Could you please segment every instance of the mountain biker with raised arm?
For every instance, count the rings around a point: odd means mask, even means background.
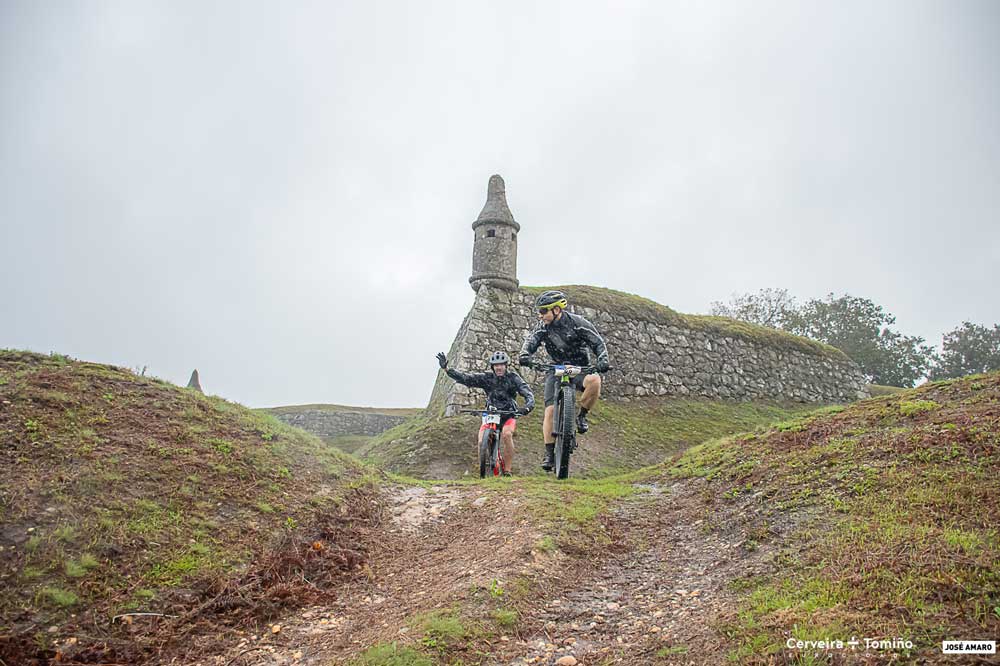
[[[562,291],[549,290],[538,296],[535,304],[539,319],[538,325],[525,339],[519,357],[519,365],[531,365],[531,356],[543,343],[554,364],[566,364],[584,367],[589,365],[588,346],[596,357],[594,366],[598,372],[606,372],[610,367],[606,344],[594,326],[583,317],[566,311],[568,300]],[[583,434],[590,428],[586,416],[599,399],[601,390],[601,376],[595,373],[578,375],[571,380],[575,389],[583,393],[579,401],[580,409],[577,418],[577,432]],[[543,424],[545,455],[542,468],[550,472],[554,467],[555,438],[553,434],[553,420],[557,379],[551,370],[546,377],[544,387],[544,400],[545,408]]]
[[[488,358],[489,372],[477,373],[468,373],[448,368],[447,356],[442,351],[436,355],[441,369],[445,370],[447,375],[456,381],[470,387],[483,389],[487,395],[487,404],[500,411],[510,411],[526,416],[534,407],[534,395],[527,383],[515,372],[509,369],[510,358],[505,351],[496,351]],[[513,436],[516,426],[516,418],[508,415],[501,424],[501,432],[502,456],[504,465],[503,476],[511,476],[512,461],[514,450]],[[524,398],[524,407],[519,409],[516,400],[518,394]],[[478,447],[485,423],[480,429],[476,439],[476,446]]]

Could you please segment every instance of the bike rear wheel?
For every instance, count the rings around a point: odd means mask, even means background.
[[[569,474],[569,460],[575,438],[575,394],[573,385],[566,384],[561,387],[560,400],[560,408],[557,414],[558,423],[560,432],[556,439],[555,456],[555,470],[557,479],[567,479]]]
[[[493,455],[492,450],[492,439],[494,435],[494,431],[488,428],[482,432],[479,450],[480,479],[485,478],[488,468],[491,472],[492,461]]]

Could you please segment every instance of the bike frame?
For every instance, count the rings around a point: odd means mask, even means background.
[[[478,414],[482,416],[482,422],[485,427],[483,435],[489,437],[488,450],[483,451],[483,442],[480,442],[480,478],[484,478],[486,474],[486,461],[483,454],[488,456],[488,460],[493,476],[499,476],[503,470],[504,462],[500,447],[500,425],[509,417],[517,417],[520,413],[515,411],[498,410],[488,405],[484,410],[461,410],[461,413]]]
[[[572,411],[567,420],[566,413],[567,408],[564,398],[564,387],[570,387],[570,392],[575,392],[575,388],[571,386],[571,379],[582,374],[590,374],[596,372],[596,366],[577,366],[565,364],[550,364],[532,363],[528,366],[540,371],[551,372],[559,379],[553,418],[553,434],[556,438],[555,447],[555,464],[554,471],[557,479],[568,479],[569,457],[576,447],[576,431],[574,423],[576,417],[575,402],[575,393],[573,393],[572,403],[569,407]]]

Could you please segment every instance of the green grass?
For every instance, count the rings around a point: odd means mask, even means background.
[[[65,563],[65,571],[66,575],[72,578],[80,578],[99,566],[98,560],[92,555],[88,553],[83,553],[78,560],[67,560]]]
[[[44,569],[32,566],[26,566],[20,571],[20,576],[26,581],[32,581],[43,577],[46,573]]]
[[[457,642],[463,639],[469,633],[456,611],[452,610],[434,611],[416,616],[411,622],[411,626],[424,633],[426,638],[435,641]]]
[[[927,400],[904,401],[899,402],[900,413],[904,416],[912,416],[937,409],[939,406],[936,402]]]
[[[224,456],[226,456],[232,453],[234,448],[232,442],[217,438],[210,438],[205,441],[216,451]]]
[[[742,503],[757,517],[743,527],[750,542],[769,539],[768,522],[799,514],[802,524],[773,545],[780,564],[770,577],[736,582],[741,598],[739,611],[722,628],[734,646],[729,657],[740,662],[783,651],[784,637],[817,638],[857,635],[911,637],[918,646],[933,645],[949,635],[987,635],[1000,630],[1000,617],[992,610],[1000,606],[1000,529],[991,517],[1000,513],[1000,421],[988,411],[1000,402],[1000,373],[975,380],[942,382],[779,424],[765,431],[712,441],[690,449],[663,473],[673,477],[702,477],[711,481],[719,512],[728,503]],[[807,654],[800,653],[800,663],[807,663]]]
[[[428,656],[410,647],[401,646],[394,642],[374,646],[368,649],[352,662],[352,666],[434,666],[434,661]]]
[[[46,586],[40,590],[40,597],[44,600],[60,608],[68,608],[74,606],[79,602],[79,598],[75,592],[56,587]]]
[[[212,548],[204,544],[196,542],[189,545],[186,551],[166,561],[157,561],[149,570],[145,578],[152,587],[168,587],[177,586],[185,581],[197,576],[203,576],[226,563],[226,558],[220,553],[213,552]]]
[[[347,453],[354,454],[360,449],[372,440],[372,436],[362,435],[343,435],[334,437],[326,437],[322,438],[325,443],[329,445],[337,448]]]
[[[53,531],[53,537],[57,540],[63,542],[70,542],[74,541],[77,535],[77,532],[75,527],[71,525],[61,525]]]
[[[668,646],[658,649],[655,654],[658,658],[664,658],[677,655],[687,654],[689,650],[686,646],[679,645],[677,646]]]
[[[630,403],[602,403],[592,419],[596,423],[606,424],[617,446],[641,459],[644,451],[655,450],[665,457],[689,446],[729,434],[751,431],[758,427],[798,415],[815,412],[815,405],[715,401],[698,399],[671,399],[667,400],[652,400]]]
[[[570,479],[560,482],[545,480],[532,480],[524,482],[524,504],[549,532],[536,544],[542,551],[578,549],[580,544],[586,542],[591,546],[608,544],[609,540],[602,523],[598,518],[609,510],[617,501],[640,492],[627,475],[604,479]]]
[[[456,608],[451,609],[441,609],[417,614],[407,621],[408,626],[416,633],[420,634],[419,643],[422,649],[436,654],[439,660],[443,660],[446,655],[464,647],[468,641],[476,637],[480,632],[468,627]]]
[[[517,611],[509,609],[495,609],[492,614],[493,619],[497,626],[502,629],[509,630],[515,628],[520,620]]]

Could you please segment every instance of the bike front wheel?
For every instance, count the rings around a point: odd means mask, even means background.
[[[569,460],[575,438],[575,394],[573,385],[563,385],[561,389],[560,409],[557,415],[560,434],[556,437],[555,458],[555,470],[557,479],[567,479],[569,474]]]
[[[482,432],[479,450],[479,473],[481,479],[486,477],[487,470],[491,468],[493,462],[492,443],[492,439],[494,435],[494,431],[488,428]]]

